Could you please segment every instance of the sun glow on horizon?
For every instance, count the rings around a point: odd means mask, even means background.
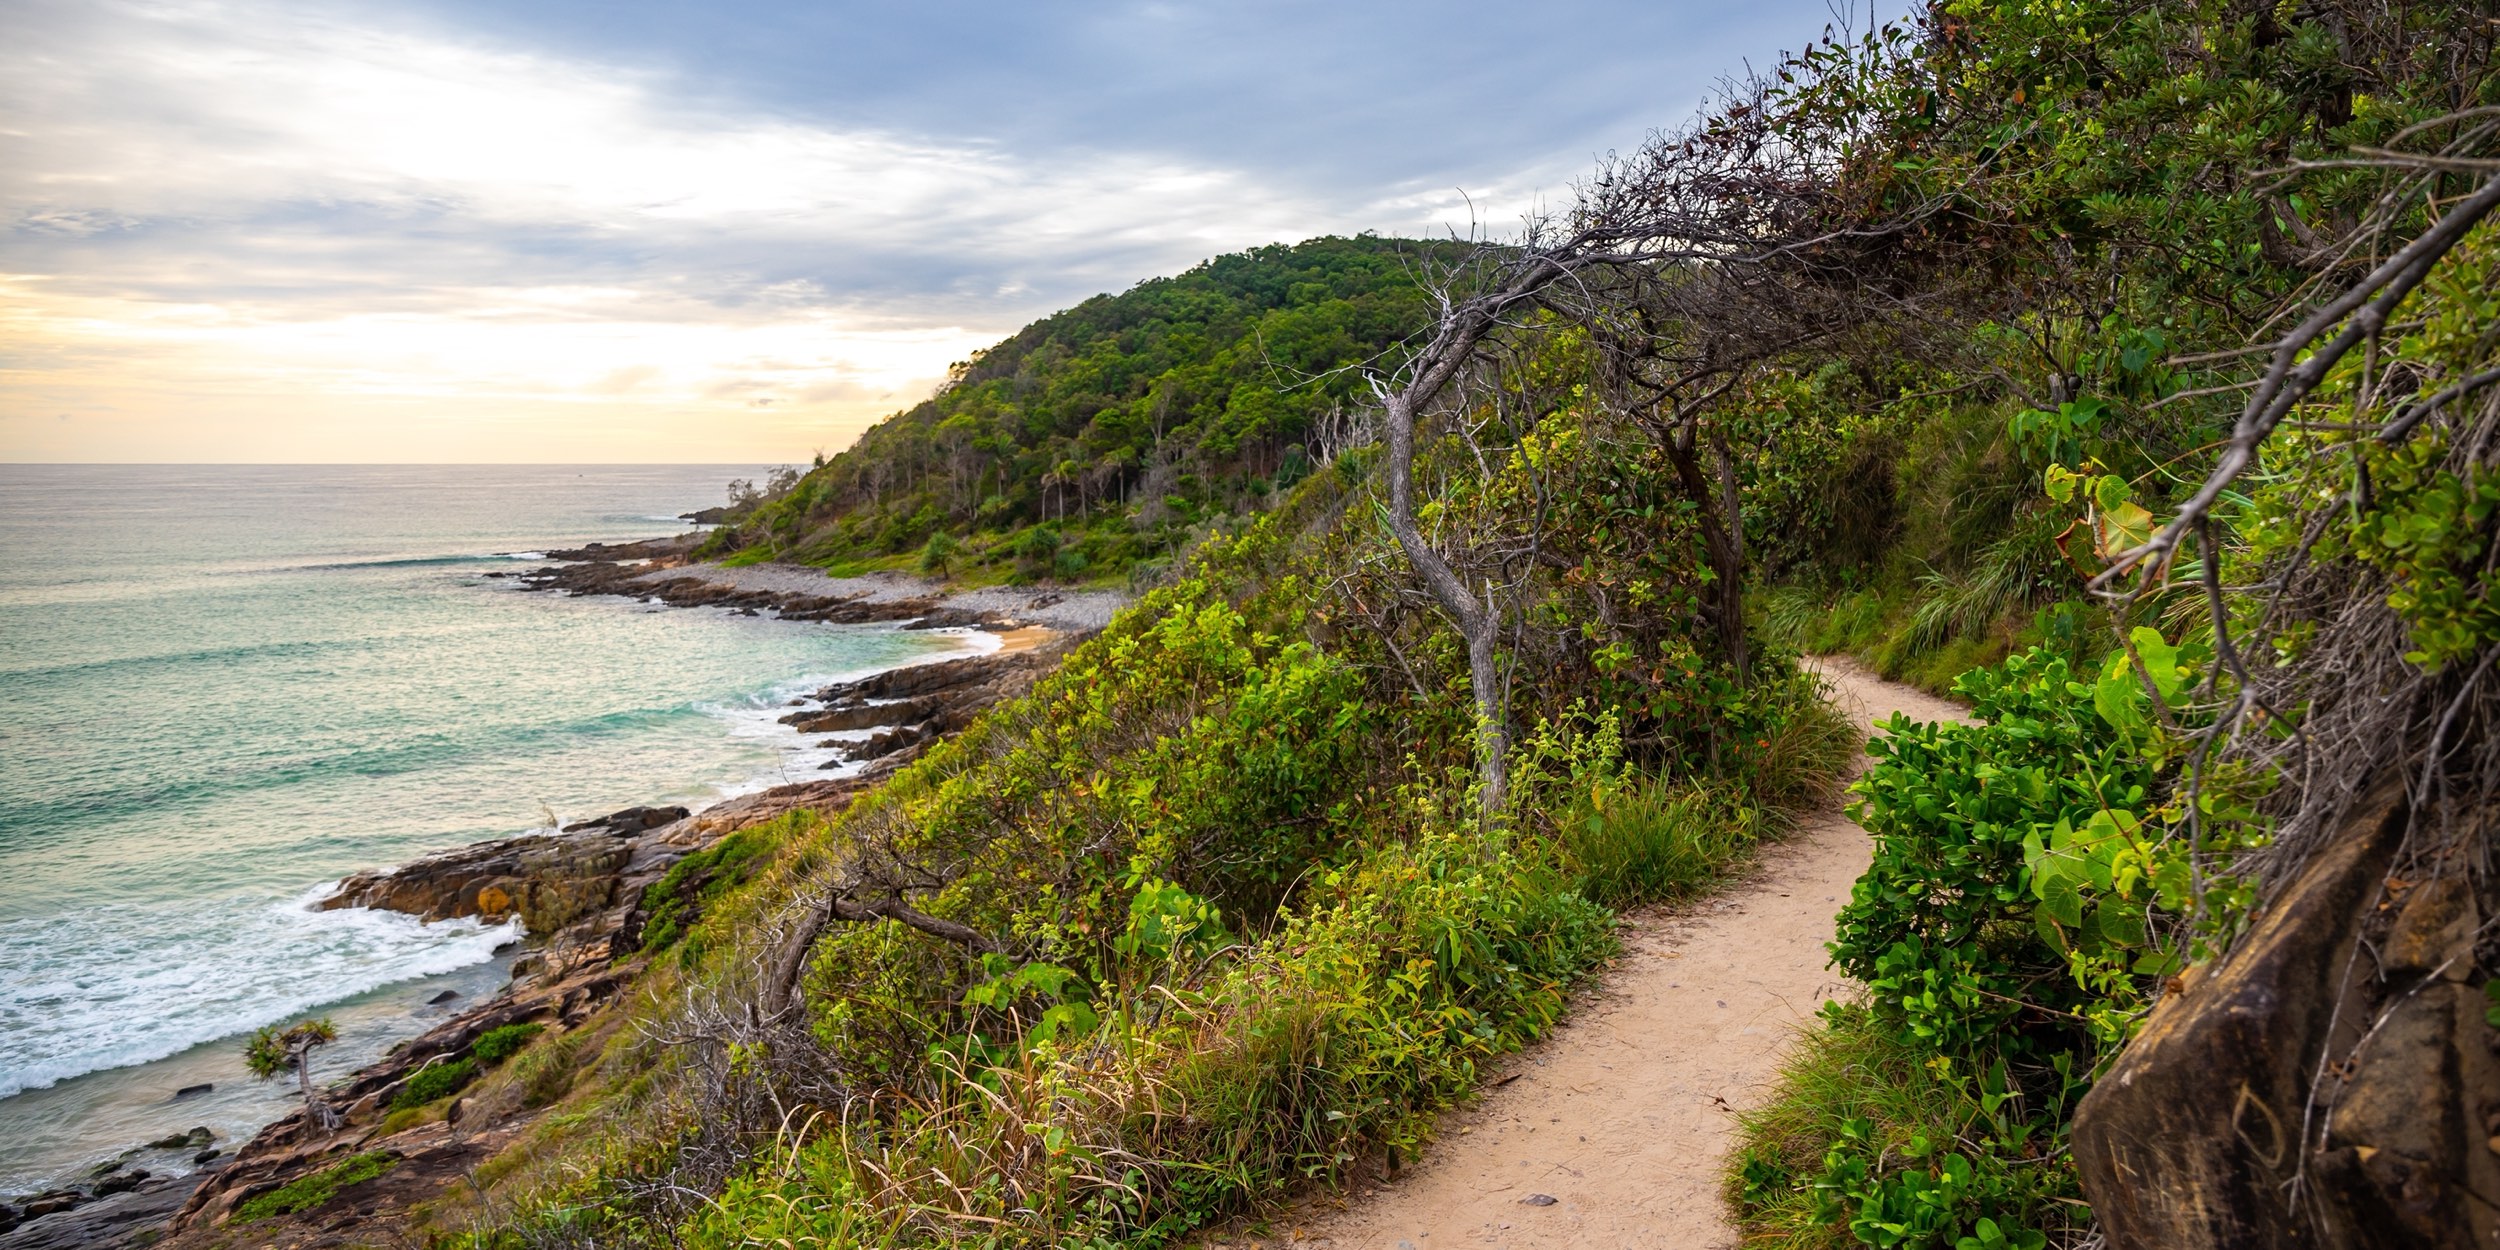
[[[690,104],[660,75],[468,43],[430,30],[363,27],[317,9],[248,0],[180,5],[111,4],[59,11],[76,30],[0,53],[0,221],[7,225],[0,286],[0,460],[785,460],[848,445],[866,425],[927,395],[947,366],[1066,299],[1072,282],[1107,291],[1216,253],[1346,227],[1343,218],[1237,172],[1147,154],[1093,151],[1020,156],[975,139],[945,142]]]

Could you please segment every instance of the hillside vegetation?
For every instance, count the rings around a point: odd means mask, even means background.
[[[715,536],[710,552],[852,568],[905,566],[966,579],[1087,580],[1121,577],[1137,562],[1162,560],[1211,521],[1260,509],[1310,470],[1316,443],[1346,442],[1356,429],[1349,414],[1368,400],[1362,369],[1380,365],[1427,313],[1417,271],[1446,247],[1368,237],[1319,239],[1216,258],[1177,277],[1152,279],[1116,296],[1099,296],[1036,323],[957,367],[940,394],[869,429],[854,446],[777,490]]]
[[[1729,1200],[1758,1244],[1951,1248],[2249,1244],[2467,1246],[2495,1200],[2484,1068],[2500,1021],[2490,814],[2500,776],[2499,521],[2500,247],[2483,218],[2500,199],[2494,14],[2443,0],[2365,6],[1944,0],[1906,25],[1825,38],[1592,176],[1573,207],[1497,248],[1336,239],[1236,256],[1036,324],[728,530],[722,550],[833,564],[911,561],[963,575],[1083,580],[1180,553],[1137,603],[1046,678],[836,817],[796,816],[742,844],[746,882],[671,920],[666,958],[553,1116],[436,1213],[445,1235],[483,1245],[1151,1245],[1401,1161],[1487,1059],[1540,1033],[1610,946],[1614,909],[1696,893],[1830,789],[1856,746],[1794,658],[1847,649],[1971,703],[1970,726],[1891,725],[1853,802],[1878,844],[1833,951],[1867,996],[1831,1012],[1729,1166]],[[2246,1102],[2300,1133],[2250,1145]],[[2210,1004],[2240,1003],[2241,1033],[2214,1034]]]

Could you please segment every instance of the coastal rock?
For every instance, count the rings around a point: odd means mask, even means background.
[[[930,741],[968,725],[984,708],[1022,692],[1043,671],[1057,662],[1057,650],[975,656],[902,668],[821,688],[813,698],[819,708],[788,714],[781,719],[804,732],[832,732],[873,728],[886,730],[858,743],[838,743],[847,762],[870,760],[905,762]]]
[[[632,858],[631,849],[610,838],[592,834],[529,835],[457,849],[386,872],[358,874],[345,879],[336,893],[319,903],[320,908],[367,907],[403,912],[431,921],[473,916],[494,923],[518,916],[533,933],[550,934],[566,928],[611,903],[618,874]]]
[[[659,562],[666,566],[683,562],[709,535],[703,532],[692,532],[675,536],[615,544],[591,542],[580,548],[551,550],[546,554],[551,560],[605,562],[632,561]]]
[[[214,1083],[201,1083],[179,1088],[173,1096],[177,1100],[190,1098],[206,1094],[213,1091],[215,1087]]]
[[[2072,1132],[2079,1177],[2109,1243],[2120,1250],[2222,1250],[2255,1245],[2309,1245],[2367,1250],[2491,1250],[2500,1240],[2487,1214],[2500,1206],[2500,1157],[2488,1143],[2500,1118],[2500,1033],[2486,1020],[2487,998],[2449,973],[2475,966],[2473,942],[2481,909],[2462,864],[2416,864],[2409,879],[2387,886],[2408,826],[2402,785],[2394,780],[2375,789],[2226,957],[2165,999],[2080,1105]],[[2281,1201],[2297,1182],[2303,1202]]]
[[[562,832],[569,833],[599,831],[618,836],[637,834],[674,823],[690,814],[688,809],[682,806],[634,807],[591,820],[564,826]]]
[[[926,719],[940,707],[939,700],[931,698],[880,702],[855,701],[818,711],[795,713],[780,719],[805,733],[834,732],[911,724]]]
[[[153,1175],[145,1169],[128,1169],[98,1182],[92,1189],[92,1196],[100,1198],[133,1190]]]

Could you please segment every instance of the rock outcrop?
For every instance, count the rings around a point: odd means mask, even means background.
[[[985,708],[1024,689],[1057,660],[1057,650],[1048,650],[972,658],[896,669],[819,689],[812,700],[819,706],[785,715],[781,721],[807,733],[878,730],[864,739],[833,743],[849,762],[878,761],[878,771],[901,766],[928,744],[967,725]]]
[[[2225,958],[2166,998],[2079,1107],[2073,1131],[2074,1154],[2096,1218],[2117,1250],[2182,1250],[2306,1246],[2359,1250],[2500,1250],[2500,1033],[2487,1020],[2474,943],[2483,913],[2466,863],[2400,860],[2408,812],[2392,785],[2369,799]]]
[[[575,562],[538,568],[521,574],[521,582],[530,589],[561,591],[577,595],[612,595],[653,599],[679,607],[711,607],[774,612],[784,619],[838,623],[908,622],[917,629],[976,626],[990,622],[989,614],[948,608],[937,594],[885,599],[863,593],[818,595],[786,590],[744,588],[698,575],[661,576],[682,562],[681,557],[628,555],[629,548],[617,547],[551,552],[551,558]]]

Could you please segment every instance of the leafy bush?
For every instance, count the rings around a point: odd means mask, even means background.
[[[430,1065],[408,1078],[389,1106],[395,1111],[416,1108],[452,1095],[468,1085],[478,1074],[479,1068],[475,1059],[464,1058]]]
[[[1879,760],[1858,783],[1855,815],[1877,839],[1874,861],[1839,916],[1834,962],[1867,983],[1885,1016],[1939,1052],[1965,1055],[1984,1047],[2066,1049],[2116,1035],[2115,1017],[2133,1008],[2133,1000],[2107,1001],[2129,972],[2160,973],[2169,956],[2147,946],[2146,908],[2154,865],[2150,830],[2154,772],[2123,729],[2144,723],[2135,675],[2123,660],[2091,687],[2072,681],[2065,659],[2035,651],[1967,675],[1958,686],[1979,724],[1921,724],[1897,717],[1869,749]],[[2073,1022],[2097,1011],[2093,1031],[2076,1038]]]
[[[2100,1058],[2130,1035],[2145,1004],[2144,985],[2176,967],[2177,953],[2154,935],[2150,911],[2187,903],[2180,861],[2161,849],[2155,699],[2178,700],[2196,659],[2144,628],[2131,640],[2143,673],[2121,654],[2089,683],[2073,680],[2065,657],[2036,649],[1964,676],[1956,690],[1972,704],[1972,723],[1919,724],[1897,716],[1868,749],[1878,760],[1859,781],[1853,814],[1875,837],[1874,859],[1839,915],[1834,963],[1869,986],[1865,1005],[1830,1008],[1828,1026],[1789,1067],[1780,1096],[1749,1118],[1731,1184],[1749,1226],[1801,1246],[1829,1244],[1843,1231],[1863,1244],[1911,1249],[2036,1248],[2073,1225],[2074,1178],[2066,1122]]]
[[[525,1022],[498,1027],[483,1034],[471,1045],[470,1055],[481,1064],[492,1066],[498,1064],[520,1050],[544,1030],[544,1025],[533,1022]]]
[[[887,1131],[831,1133],[742,1177],[679,1232],[688,1246],[723,1247],[782,1241],[833,1246],[887,1245],[906,1209],[943,1209],[1009,1243],[1162,1242],[1310,1176],[1336,1176],[1365,1151],[1416,1149],[1427,1112],[1469,1087],[1479,1064],[1538,1035],[1560,1015],[1567,983],[1612,949],[1609,918],[1529,849],[1486,840],[1464,825],[1320,874],[1311,909],[1290,919],[1257,958],[1235,960],[1203,986],[1175,986],[1160,1013],[1140,1014],[1141,1003],[1082,1017],[1089,1029],[1024,1038],[1004,1050],[948,1043],[955,1060],[983,1064],[977,1079],[910,1110]],[[1137,912],[1123,935],[1138,955],[1203,959],[1189,900],[1168,890]]]
[[[231,1222],[245,1224],[316,1208],[330,1201],[341,1189],[380,1176],[397,1164],[399,1158],[385,1150],[357,1155],[271,1191],[246,1200],[236,1208]]]

